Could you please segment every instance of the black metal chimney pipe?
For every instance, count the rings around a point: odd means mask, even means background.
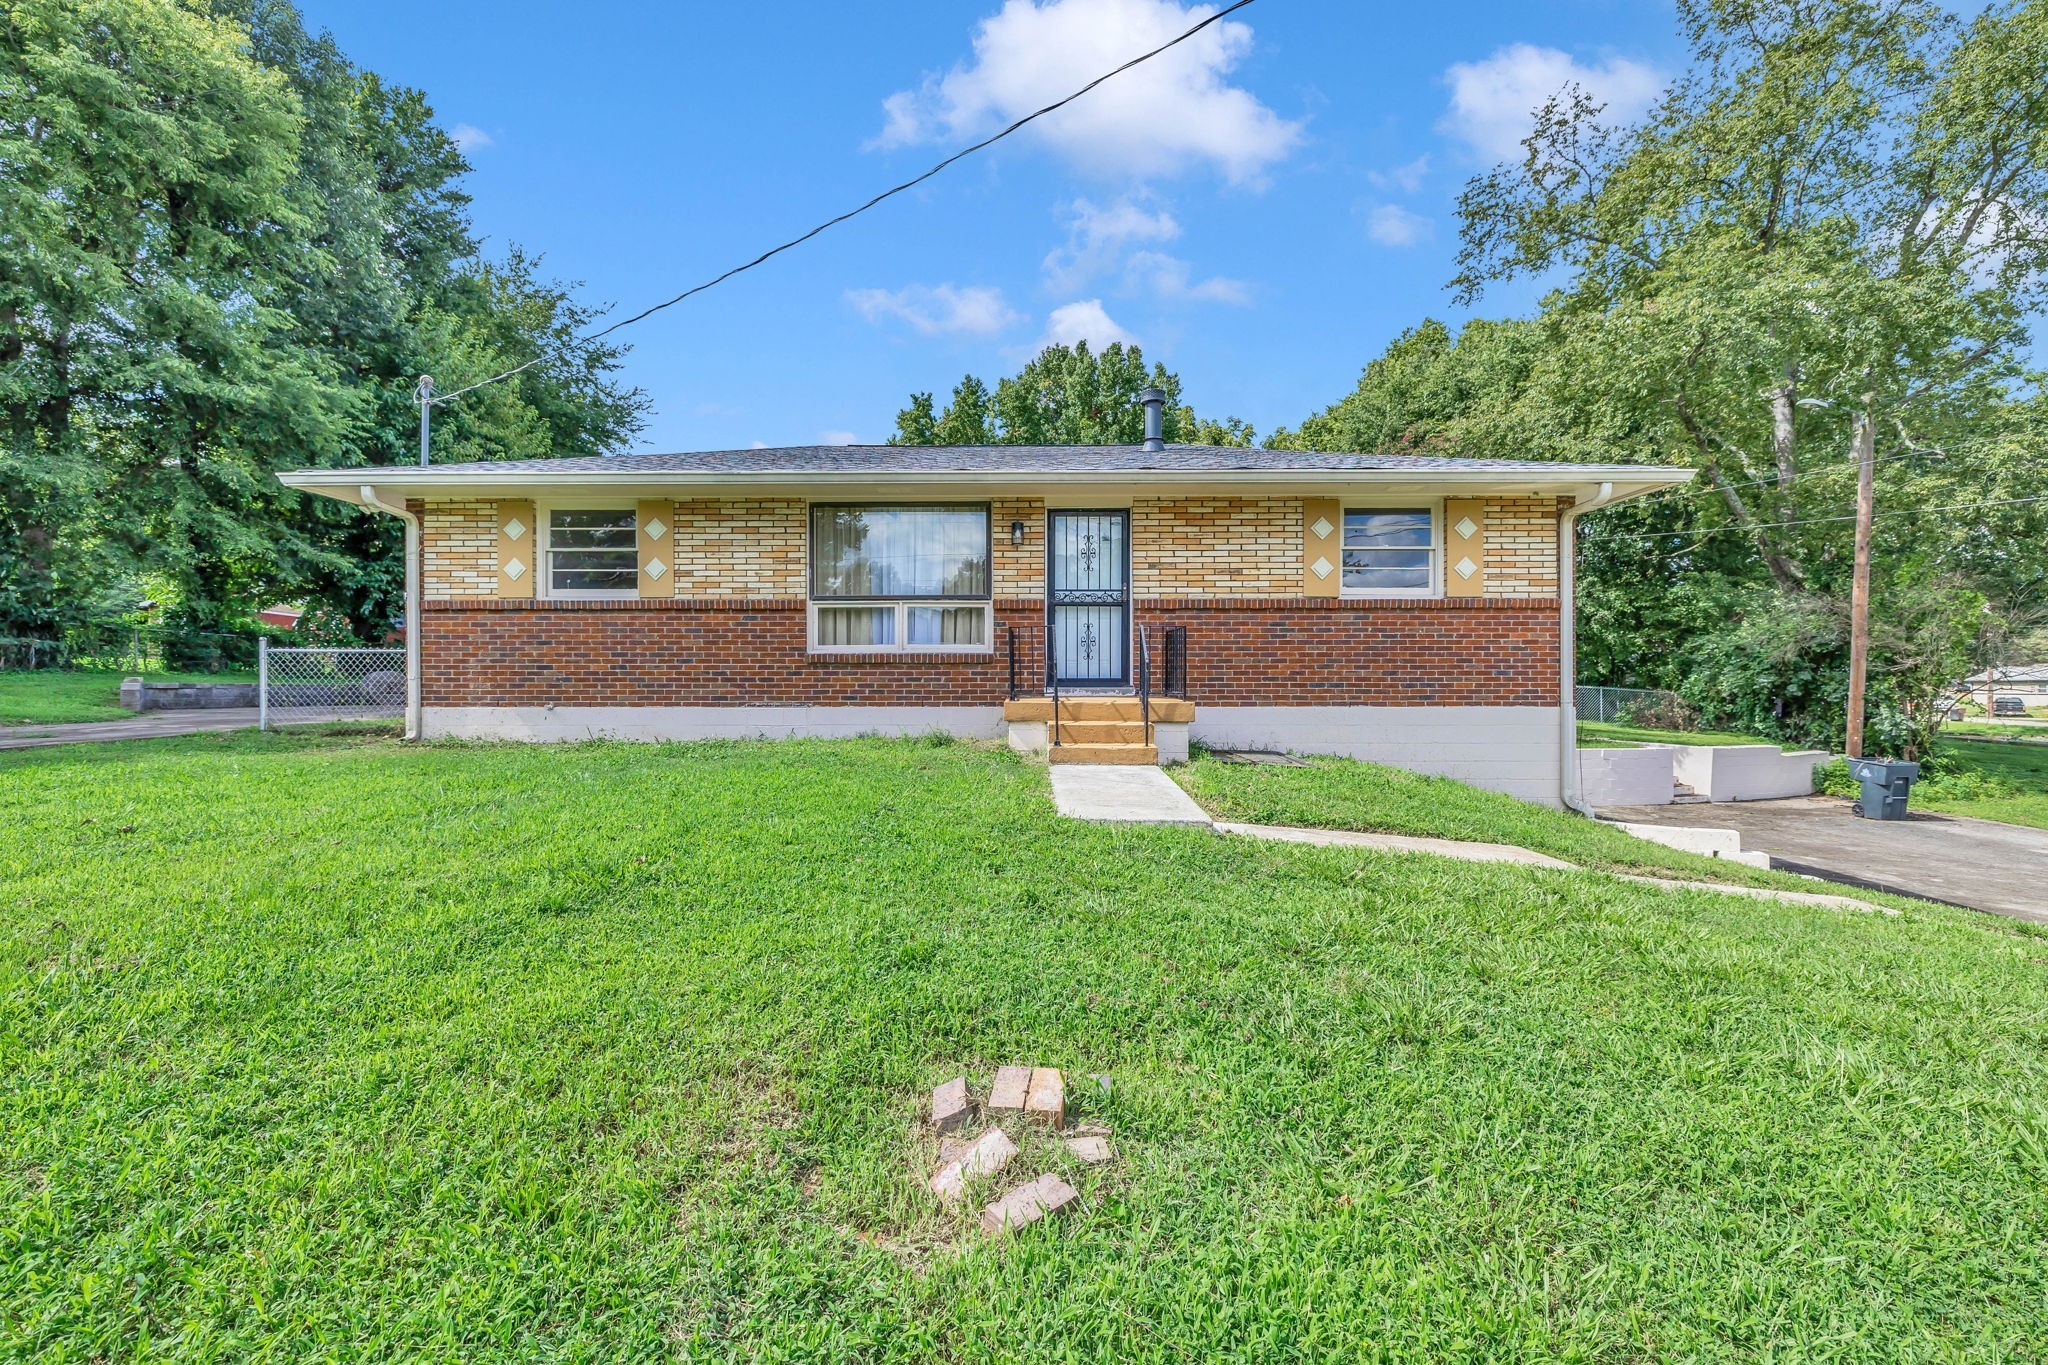
[[[1163,437],[1163,410],[1166,397],[1164,390],[1156,387],[1147,387],[1138,395],[1145,411],[1144,439],[1142,449],[1147,452],[1158,452],[1166,449]]]

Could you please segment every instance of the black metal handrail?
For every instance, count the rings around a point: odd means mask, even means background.
[[[1145,628],[1140,626],[1140,648],[1138,662],[1138,692],[1141,708],[1143,743],[1148,746],[1153,743],[1152,724],[1150,713],[1151,685],[1151,660],[1148,635]]]
[[[1007,694],[1010,701],[1018,700],[1019,693],[1017,671],[1016,631],[1014,624],[1006,624],[1007,668]]]
[[[1165,695],[1184,700],[1187,695],[1186,660],[1186,626],[1173,626],[1164,631],[1165,657],[1165,673],[1163,691]]]
[[[1057,665],[1055,631],[1049,623],[1045,633],[1045,648],[1047,680],[1052,702],[1052,711],[1050,723],[1050,744],[1056,747],[1061,744],[1060,731],[1060,706],[1059,673]]]

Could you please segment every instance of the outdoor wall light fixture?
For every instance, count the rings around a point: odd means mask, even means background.
[[[1013,520],[1010,527],[1010,535],[1013,546],[1021,546],[1024,542],[1025,529],[1024,522],[1020,520]]]

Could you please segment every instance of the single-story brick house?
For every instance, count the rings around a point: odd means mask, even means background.
[[[1573,800],[1570,555],[1559,555],[1579,512],[1686,481],[1689,471],[1658,467],[1338,454],[1163,444],[1123,446],[815,447],[289,472],[286,485],[399,515],[408,522],[409,726],[415,735],[537,739],[950,732],[1045,747],[1050,689],[1069,699],[1129,696],[1149,660],[1157,757],[1183,756],[1189,738],[1217,747],[1342,753],[1450,776],[1552,805]],[[1065,715],[1062,744],[1128,740],[1129,702]]]
[[[1958,692],[1960,696],[1987,708],[1999,697],[2017,697],[2029,708],[2048,704],[2048,663],[2013,666],[1970,676],[1959,685]]]

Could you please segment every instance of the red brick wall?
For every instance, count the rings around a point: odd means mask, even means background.
[[[1241,706],[1513,706],[1556,706],[1559,698],[1559,615],[1557,599],[1140,599],[1135,616],[1157,642],[1169,626],[1187,629],[1188,696],[1198,704]],[[1155,667],[1162,655],[1154,643]]]
[[[805,605],[799,598],[541,602],[479,598],[426,602],[422,636],[422,700],[428,706],[994,705],[1007,696],[1006,626],[1016,627],[1020,680],[1042,677],[1042,605],[1031,599],[998,600],[995,655],[816,656],[807,654]],[[1558,608],[1554,599],[1354,600],[1350,599],[1140,599],[1135,618],[1151,632],[1157,667],[1166,626],[1186,625],[1191,699],[1218,705],[1556,705],[1558,692]]]

